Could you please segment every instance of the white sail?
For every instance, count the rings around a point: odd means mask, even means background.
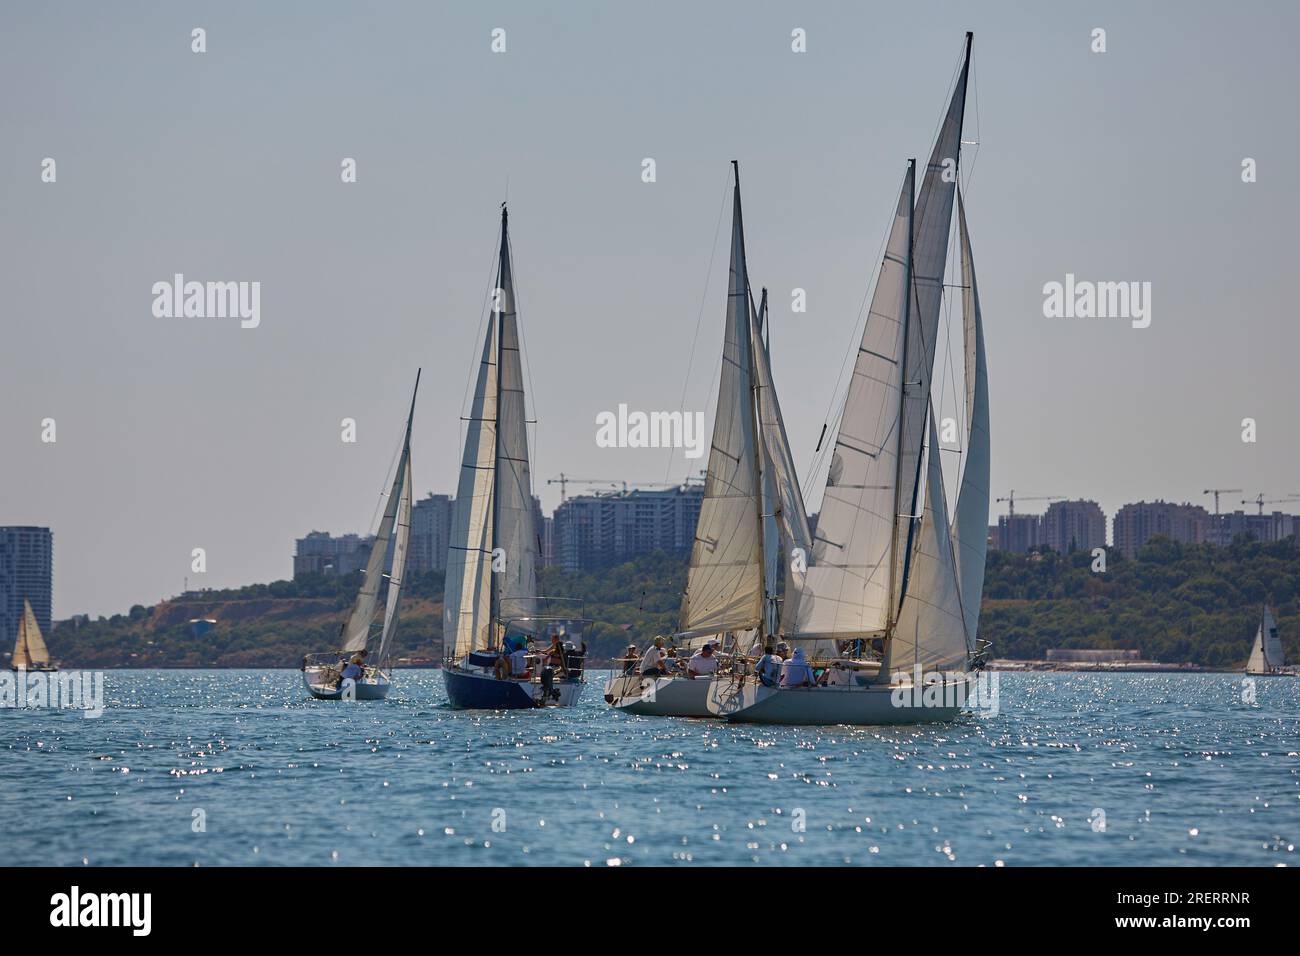
[[[962,278],[962,301],[964,332],[967,438],[953,530],[965,623],[971,653],[975,648],[987,554],[990,466],[989,402],[982,318],[963,201],[959,191],[958,209]]]
[[[779,440],[773,434],[776,429],[784,430],[771,377],[768,347],[768,316],[767,289],[763,288],[758,313],[752,317],[750,332],[756,419],[759,434],[763,557],[763,610],[762,635],[772,635],[778,632],[780,611],[778,589],[783,549],[788,552],[791,546],[783,541],[786,537],[780,525],[781,514],[785,509],[781,503],[782,497],[777,487],[777,473],[780,466],[773,460],[773,453],[780,454]]]
[[[718,399],[702,504],[695,535],[679,622],[681,636],[689,637],[752,629],[761,624],[763,599],[763,563],[761,521],[761,494],[752,381],[751,314],[738,175],[733,195],[733,225],[727,311]]]
[[[899,417],[903,384],[903,357],[914,165],[908,166],[840,419],[810,560],[794,614],[791,636],[852,638],[882,633],[890,620],[892,607],[890,566],[897,508]]]
[[[913,252],[913,297],[906,350],[905,380],[908,384],[902,411],[899,475],[900,512],[915,515],[920,477],[920,462],[930,395],[953,205],[956,186],[970,57],[971,36],[968,32],[964,59],[950,103],[928,163],[915,206]],[[896,580],[901,588],[906,588],[905,560],[907,548],[901,547],[896,550]],[[906,523],[900,531],[905,541],[910,532]]]
[[[1252,674],[1265,674],[1284,666],[1284,657],[1276,623],[1270,609],[1266,606],[1264,610],[1246,670]]]
[[[536,569],[540,548],[530,476],[524,379],[508,238],[508,220],[503,212],[498,292],[500,331],[494,539],[497,569],[493,576],[497,591],[496,612],[498,621],[504,623],[534,616],[536,612]]]
[[[410,440],[415,398],[414,391],[401,452],[383,515],[369,555],[362,586],[343,630],[342,650],[349,653],[365,650],[368,644],[370,627],[378,605],[380,588],[384,574],[384,565],[387,558],[410,459]],[[418,387],[419,376],[417,372],[416,391]]]
[[[489,320],[467,426],[450,536],[444,591],[443,634],[444,656],[457,659],[475,649],[487,647],[491,642],[489,627],[491,612],[493,517],[497,445],[498,367],[498,316],[495,309]]]
[[[925,506],[917,528],[915,545],[910,563],[909,583],[892,637],[886,643],[886,657],[881,673],[912,672],[917,664],[923,671],[963,671],[967,669],[969,643],[967,637],[949,523],[937,434],[931,415],[929,421],[929,449],[925,488]]]
[[[11,664],[14,667],[24,667],[47,665],[50,661],[49,654],[34,613],[28,600],[24,598],[24,607]]]
[[[411,521],[411,462],[408,454],[397,515],[392,560],[390,569],[385,611],[377,661],[382,662],[387,659],[397,624],[397,615],[407,560]]]

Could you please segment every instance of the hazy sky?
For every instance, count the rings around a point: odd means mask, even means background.
[[[533,476],[548,512],[560,499],[555,474],[660,482],[703,467],[661,450],[598,449],[594,416],[623,402],[645,411],[679,408],[701,306],[703,321],[684,408],[711,413],[725,301],[727,219],[705,291],[730,159],[740,159],[752,280],[773,289],[773,365],[797,463],[807,466],[851,349],[907,157],[927,157],[967,29],[975,30],[974,67],[963,161],[990,363],[993,488],[1096,498],[1108,515],[1128,500],[1202,500],[1202,488],[1228,485],[1275,498],[1300,489],[1295,298],[1300,14],[1293,3],[957,3],[6,4],[0,16],[0,280],[3,293],[0,524],[49,524],[55,533],[55,615],[112,613],[196,586],[221,587],[290,576],[293,539],[311,530],[366,531],[396,447],[416,366],[424,367],[413,449],[416,491],[455,491],[466,383],[476,360],[500,204],[508,185],[520,309],[537,426]],[[261,327],[241,330],[237,320],[154,318],[152,284],[180,272],[190,279],[261,282]],[[1043,285],[1069,273],[1084,279],[1152,282],[1152,321],[1043,318]],[[207,575],[189,574],[192,548],[207,549]],[[341,418],[358,420],[359,442],[340,442]],[[342,158],[358,160],[358,183],[340,183]],[[1258,443],[1242,444],[1240,420],[1258,419]],[[191,53],[191,28],[207,29],[207,53]],[[1241,182],[1242,158],[1258,160],[1258,183]],[[794,287],[807,289],[808,313],[791,314]],[[57,443],[41,443],[41,419],[57,420]],[[807,53],[791,53],[790,32],[807,30]],[[506,29],[507,53],[490,52],[494,27]],[[1090,52],[1094,27],[1106,29],[1107,53]],[[644,157],[657,160],[657,183],[640,181]],[[41,182],[43,158],[56,159],[57,183]]]

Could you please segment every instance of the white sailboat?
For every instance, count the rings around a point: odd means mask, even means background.
[[[412,500],[410,444],[414,410],[420,377],[418,371],[395,475],[368,560],[362,585],[352,609],[340,632],[339,650],[304,657],[302,671],[304,684],[311,695],[319,699],[377,700],[386,698],[391,686],[390,650],[397,623],[398,609],[409,545]],[[344,668],[359,657],[363,660],[361,676],[343,678]],[[388,580],[381,620],[375,621],[380,602],[380,589],[385,576]],[[375,654],[369,655],[370,645],[377,636]]]
[[[458,709],[514,709],[576,705],[583,688],[583,652],[573,646],[585,622],[578,616],[541,614],[538,609],[555,601],[537,596],[536,571],[541,547],[532,495],[522,355],[514,293],[507,212],[503,204],[497,282],[467,427],[448,553],[443,616],[444,665],[441,672],[451,706]],[[527,668],[501,674],[503,651],[517,647],[527,659]],[[531,653],[524,651],[524,641],[557,637],[560,645],[553,655],[538,647]]]
[[[733,160],[733,227],[722,362],[715,420],[702,505],[691,556],[675,642],[693,651],[708,642],[734,653],[744,653],[777,632],[780,611],[779,572],[783,541],[805,547],[811,537],[786,438],[762,331],[766,316],[765,295],[761,314],[756,313],[748,277],[738,167]],[[611,677],[605,686],[605,700],[619,710],[642,715],[708,717],[709,678],[677,674],[650,677],[633,673]]]
[[[34,613],[28,600],[24,597],[23,614],[20,620],[17,637],[11,661],[11,669],[16,671],[21,670],[51,672],[58,671],[58,665],[52,662]]]
[[[797,687],[768,686],[746,669],[721,675],[711,684],[709,710],[730,720],[798,724],[881,724],[953,719],[965,703],[976,643],[979,591],[982,587],[988,500],[988,402],[980,316],[968,235],[962,228],[968,419],[966,466],[955,519],[951,526],[930,393],[970,60],[971,34],[967,36],[962,68],[917,200],[915,196],[915,160],[909,163],[839,423],[811,557],[801,583],[796,583],[797,607],[782,636],[791,643],[833,642],[849,651],[849,660],[839,660],[834,684]]]
[[[1286,668],[1282,646],[1279,638],[1277,625],[1270,608],[1265,604],[1245,673],[1254,676],[1295,676],[1294,671]]]

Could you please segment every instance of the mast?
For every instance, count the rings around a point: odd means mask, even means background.
[[[760,588],[764,601],[758,627],[760,639],[765,640],[770,634],[771,603],[776,595],[771,593],[766,557],[768,546],[764,504],[767,474],[763,459],[763,438],[761,433],[759,384],[755,364],[755,349],[752,335],[747,353],[751,395],[749,423],[758,495],[757,500],[758,507],[754,509],[757,526],[758,554],[763,557],[759,564]],[[752,292],[749,284],[739,177],[738,161],[733,159],[735,215],[739,239],[741,267],[744,279],[745,311],[747,324],[755,322]],[[762,302],[766,309],[766,291]]]
[[[508,209],[504,201],[501,207],[501,237],[498,261],[498,280],[494,294],[495,355],[494,360],[497,371],[494,404],[496,421],[494,431],[496,450],[494,454],[491,535],[488,548],[490,562],[494,562],[499,534],[499,492],[496,486],[500,471],[499,466],[501,454],[501,430],[500,426],[503,312],[503,301],[505,294],[503,280],[507,270],[508,226]],[[500,611],[499,579],[493,567],[489,597],[488,634],[489,642],[495,642],[495,630]]]
[[[908,556],[904,553],[901,579],[899,575],[898,547],[900,512],[900,497],[903,457],[902,452],[903,437],[902,428],[905,413],[908,382],[904,375],[899,392],[898,419],[899,426],[897,434],[898,452],[895,457],[896,471],[894,486],[894,531],[891,537],[890,570],[890,607],[886,630],[886,640],[892,633],[906,588]],[[916,159],[911,157],[908,164],[907,187],[908,204],[907,227],[908,235],[904,285],[904,305],[902,317],[902,352],[900,366],[905,370],[907,366],[913,283],[915,195],[915,179]],[[910,551],[915,503],[908,511],[908,529],[907,546]]]

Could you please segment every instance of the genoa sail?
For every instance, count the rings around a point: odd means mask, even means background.
[[[966,404],[968,429],[964,461],[955,514],[953,534],[969,650],[974,653],[987,555],[990,467],[989,400],[982,318],[963,200],[958,194],[958,207],[964,336]]]
[[[919,665],[922,671],[963,671],[967,669],[969,647],[949,523],[937,433],[930,415],[924,508],[916,536],[915,550],[911,558],[911,582],[903,601],[892,637],[886,643],[886,660],[881,673],[910,672]]]
[[[880,634],[887,628],[895,602],[890,570],[894,546],[898,493],[898,441],[904,380],[903,367],[915,164],[908,165],[837,430],[809,564],[793,617],[792,636],[846,639]]]
[[[750,293],[746,264],[738,172],[733,193],[733,222],[727,309],[719,389],[702,505],[695,535],[679,621],[680,635],[688,638],[749,630],[761,626],[764,599],[761,488],[755,421]]]

